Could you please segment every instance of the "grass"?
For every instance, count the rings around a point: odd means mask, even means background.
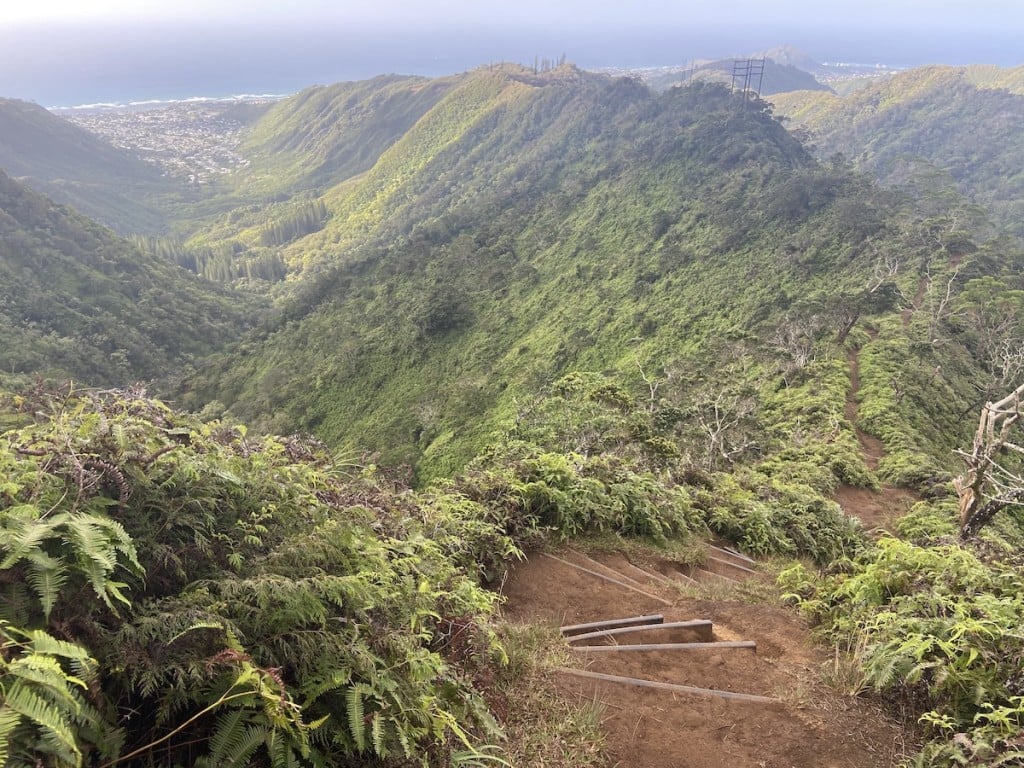
[[[509,659],[494,687],[495,696],[501,700],[505,708],[502,724],[506,735],[506,758],[512,765],[536,768],[577,768],[609,766],[610,762],[604,753],[605,743],[601,728],[603,704],[585,697],[568,695],[558,689],[555,669],[572,663],[568,649],[555,627],[534,624],[528,625],[505,623],[498,629]]]

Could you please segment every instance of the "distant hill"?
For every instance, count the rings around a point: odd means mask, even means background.
[[[279,102],[252,127],[243,150],[253,164],[253,172],[244,178],[244,185],[273,190],[295,190],[329,187],[368,170],[384,150],[403,135],[455,85],[455,79],[430,80],[425,78],[387,75],[360,82],[347,82],[310,88]]]
[[[829,87],[818,81],[812,73],[793,64],[777,61],[771,58],[765,58],[763,77],[755,78],[754,89],[760,84],[760,92],[762,96],[797,90],[810,90],[831,91]],[[694,80],[717,82],[727,85],[732,85],[735,62],[734,58],[709,62],[699,63],[687,70],[679,70],[650,77],[646,81],[651,87],[660,90]]]
[[[909,216],[896,220],[895,201],[841,164],[820,166],[772,116],[716,84],[699,83],[658,94],[631,79],[612,79],[564,67],[546,73],[502,66],[464,74],[366,173],[340,184],[322,197],[330,213],[323,228],[280,249],[293,273],[280,324],[201,370],[182,399],[195,407],[216,399],[236,415],[274,432],[310,430],[337,447],[378,450],[383,464],[411,463],[425,477],[448,473],[485,445],[496,431],[528,418],[538,393],[571,370],[642,372],[679,390],[679,404],[730,400],[734,405],[776,375],[802,332],[828,346],[859,313],[881,313],[894,336],[905,337],[893,281],[912,297],[919,287],[918,266],[935,255],[922,248]],[[934,413],[931,434],[954,440],[960,426]],[[898,253],[896,277],[876,276],[884,253]]]
[[[820,157],[841,153],[889,183],[910,184],[922,192],[939,192],[943,184],[988,209],[999,223],[1024,237],[1024,133],[1020,129],[1020,116],[1024,114],[1024,67],[1008,69],[987,66],[967,67],[927,67],[906,71],[871,83],[844,97],[818,92],[779,94],[772,99],[778,112],[790,119],[789,125],[808,131]]]
[[[106,229],[32,191],[0,171],[0,331],[4,340],[0,348],[0,370],[7,374],[31,374],[72,378],[80,385],[123,385],[133,381],[166,380],[178,375],[195,357],[225,346],[250,324],[253,307],[240,297],[164,261],[143,254]]]
[[[169,194],[177,185],[162,178],[156,168],[35,104],[11,99],[0,99],[0,169],[58,201],[72,205],[86,216],[122,232],[160,233],[167,225],[167,215],[159,203],[159,196]]]

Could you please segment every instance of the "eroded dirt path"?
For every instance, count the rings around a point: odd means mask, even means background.
[[[727,582],[706,586],[716,599],[700,599],[693,587],[680,588],[662,578],[673,579],[677,569],[672,563],[641,564],[660,572],[645,580],[620,555],[591,555],[613,573],[640,585],[645,595],[574,568],[570,562],[597,571],[599,566],[572,551],[556,553],[566,563],[538,554],[518,566],[505,585],[505,617],[512,622],[543,622],[553,627],[660,612],[666,622],[702,619],[713,621],[712,633],[686,638],[684,629],[659,639],[656,630],[638,635],[643,643],[750,640],[757,642],[756,652],[748,648],[702,648],[625,652],[572,652],[573,666],[600,673],[776,698],[773,703],[728,700],[558,675],[556,683],[563,694],[598,706],[612,765],[628,768],[881,768],[898,765],[904,754],[901,730],[861,700],[840,694],[821,682],[822,671],[832,668],[826,652],[814,646],[804,623],[788,609],[772,605],[747,603],[733,597]],[[618,645],[636,643],[619,638]]]
[[[884,485],[880,491],[843,485],[837,489],[835,498],[846,514],[859,519],[867,530],[893,530],[895,520],[907,512],[920,497],[911,490]],[[848,355],[850,386],[845,404],[844,414],[847,421],[853,426],[862,451],[865,463],[872,472],[877,471],[880,462],[885,456],[884,446],[879,439],[864,432],[858,424],[859,403],[858,398],[860,383],[858,350],[851,350]]]

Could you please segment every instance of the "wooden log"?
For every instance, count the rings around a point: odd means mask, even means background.
[[[719,641],[717,642],[670,643],[662,643],[627,645],[572,646],[571,650],[578,652],[640,652],[672,650],[677,651],[709,650],[714,649],[749,649],[756,652],[756,641]]]
[[[547,553],[540,553],[545,557],[549,558],[568,566],[637,593],[667,606],[672,606],[671,602],[660,597],[647,592],[620,580],[616,579]]]
[[[756,564],[756,560],[745,555],[730,547],[720,547],[708,544],[707,548],[713,552],[733,558],[738,559],[749,564]]]
[[[682,685],[592,672],[568,668],[557,668],[556,672],[576,677],[607,682],[668,691],[675,693],[704,697],[713,697],[746,702],[772,704],[782,704],[781,700],[776,698]]]
[[[706,562],[718,567],[722,567],[742,575],[747,578],[753,577],[757,577],[761,574],[754,570],[734,562],[714,556],[708,556]],[[705,569],[711,570],[709,567]]]
[[[584,632],[592,630],[597,630],[640,625],[657,625],[663,623],[664,619],[663,614],[650,614],[647,615],[604,620],[560,627],[560,632],[564,635],[569,635],[578,632]]]
[[[615,578],[619,578],[626,582],[631,584],[636,587],[643,587],[642,583],[622,573],[618,570],[594,559],[579,551],[570,549],[569,552],[584,560],[596,569]]]
[[[678,584],[668,577],[662,574],[653,572],[627,561],[626,560],[626,565],[643,577],[675,587]]]
[[[595,630],[584,634],[575,635],[568,638],[569,643],[601,637],[612,637],[620,635],[646,631],[678,629],[702,629],[710,632],[712,628],[712,621],[703,619],[664,623],[645,626],[628,626]]]

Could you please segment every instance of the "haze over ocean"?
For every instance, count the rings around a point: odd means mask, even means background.
[[[583,67],[684,65],[692,59],[743,56],[784,44],[793,45],[821,62],[879,63],[899,67],[936,63],[952,64],[989,63],[1010,66],[1022,63],[1024,56],[1016,31],[971,38],[953,30],[932,30],[918,37],[904,31],[852,33],[829,29],[718,26],[679,30],[614,32],[582,29],[546,33],[518,29],[401,31],[305,28],[299,23],[272,29],[210,27],[199,30],[159,26],[120,28],[108,26],[43,27],[21,26],[0,28],[0,96],[26,99],[47,106],[246,94],[291,93],[310,85],[367,78],[381,73],[444,75],[499,61],[533,62],[535,57],[555,59],[564,52],[569,60]]]

